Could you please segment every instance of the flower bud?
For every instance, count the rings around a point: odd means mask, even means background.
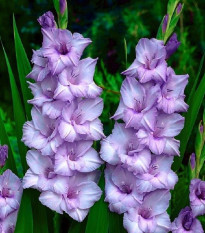
[[[180,43],[177,39],[177,36],[175,32],[170,38],[166,45],[166,53],[167,51],[166,59],[167,59],[177,50],[181,43],[181,41]]]
[[[195,153],[192,153],[190,157],[190,161],[191,169],[194,170],[195,169],[196,161],[196,157]]]
[[[64,14],[65,11],[67,7],[67,3],[66,0],[60,0],[60,13],[63,14]]]
[[[8,146],[6,145],[2,145],[4,146],[0,146],[0,167],[3,167],[5,164],[6,160],[8,157]]]
[[[49,11],[43,14],[43,15],[38,18],[38,20],[39,24],[43,27],[41,28],[56,28],[56,23],[54,19],[54,16],[52,12]]]
[[[169,15],[168,14],[166,15],[165,16],[163,20],[162,29],[163,33],[165,33],[167,28],[168,18],[169,20]]]
[[[179,3],[176,9],[176,13],[178,16],[181,12],[182,8],[182,4],[180,3]]]

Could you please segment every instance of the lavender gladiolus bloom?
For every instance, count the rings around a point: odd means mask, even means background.
[[[157,107],[158,109],[163,111],[168,114],[171,114],[175,112],[183,112],[187,111],[188,107],[188,106],[184,101],[185,96],[184,95],[184,90],[188,82],[188,75],[176,75],[174,71],[171,67],[167,67],[167,82],[161,86],[161,94],[159,98],[158,99],[158,103]]]
[[[100,199],[102,192],[95,182],[96,178],[96,174],[94,173],[91,175],[77,174],[71,177],[65,177],[59,180],[54,184],[53,191],[46,191],[41,193],[40,198],[41,203],[61,214],[65,212],[74,219],[80,222],[82,222],[88,213],[89,209],[94,203]]]
[[[175,54],[175,52],[178,48],[180,45],[182,43],[177,40],[177,35],[175,32],[170,38],[167,43],[165,47],[166,49],[166,59],[168,59],[174,52]]]
[[[148,233],[146,232],[155,233],[165,233],[169,232],[171,225],[169,217],[166,211],[169,205],[169,201],[171,197],[170,193],[166,190],[156,190],[158,191],[151,192],[144,197],[143,203],[139,205],[135,208],[129,209],[129,210],[124,216],[124,221],[123,221],[125,229],[130,233]]]
[[[12,233],[14,232],[17,218],[18,211],[17,210],[11,213],[5,218],[1,219],[0,217],[0,233]]]
[[[170,115],[162,113],[157,116],[157,120],[155,124],[154,130],[149,129],[141,129],[137,132],[137,136],[140,142],[141,143],[147,146],[148,146],[152,153],[159,155],[163,153],[169,155],[179,155],[179,142],[176,140],[172,138],[176,136],[177,136],[183,128],[184,124],[184,119],[181,115],[174,113]]]
[[[96,171],[103,163],[96,150],[92,148],[93,140],[99,140],[104,137],[102,124],[98,117],[99,117],[103,109],[103,101],[99,96],[102,90],[95,83],[93,79],[97,59],[87,58],[81,59],[82,52],[92,41],[88,38],[84,38],[81,34],[77,33],[72,34],[70,31],[56,28],[53,15],[48,12],[38,19],[42,27],[43,39],[43,45],[39,50],[35,51],[32,58],[33,70],[26,76],[36,81],[34,82],[28,82],[34,98],[28,101],[33,107],[31,111],[32,120],[25,123],[23,127],[23,135],[22,140],[30,149],[27,153],[26,157],[29,167],[23,179],[23,188],[35,188],[41,192],[40,199],[42,204],[61,214],[64,212],[79,222],[83,221],[88,213],[91,206],[100,199],[102,192],[97,184],[100,174]],[[61,1],[61,14],[65,9],[66,1]]]
[[[20,179],[14,174],[9,170],[6,170],[0,177],[0,219],[4,219],[5,218],[11,213],[14,211],[19,209],[22,193],[22,185]]]
[[[140,83],[145,83],[151,80],[153,80],[157,82],[161,82],[166,81],[166,75],[167,65],[165,61],[166,53],[165,47],[162,41],[154,39],[150,39],[144,38],[142,40],[141,38],[136,48],[136,58],[132,64],[127,70],[122,73],[123,74],[127,76],[131,76],[135,78],[138,78]]]
[[[54,19],[54,16],[52,12],[49,11],[45,13],[37,19],[39,20],[38,21],[42,28],[56,28],[56,23]]]
[[[0,168],[4,166],[6,161],[8,157],[8,146],[6,145],[1,146],[0,144]]]
[[[203,181],[199,179],[194,179],[191,181],[190,190],[190,205],[192,209],[194,217],[205,214],[205,181]]]
[[[136,185],[135,176],[131,173],[126,171],[126,170],[119,166],[117,167],[108,165],[105,171],[105,192],[106,196],[105,201],[110,203],[109,204],[109,209],[114,212],[116,212],[119,214],[124,213],[130,209],[130,208],[137,207],[142,200],[143,196],[143,195],[138,192],[137,189]]]
[[[123,166],[127,168],[129,172],[130,171],[136,174],[141,173],[147,172],[151,161],[151,154],[148,149],[144,149],[144,145],[140,145],[135,134],[134,130],[130,128],[129,129],[125,128],[125,124],[122,124],[116,123],[114,129],[113,128],[113,133],[101,142],[101,158],[110,164],[113,165],[123,164]]]
[[[49,62],[49,70],[51,71],[52,75],[57,75],[59,74],[67,67],[77,66],[84,49],[91,43],[91,40],[87,38],[84,38],[81,34],[77,33],[72,34],[71,32],[67,30],[57,29],[46,29],[42,28],[43,37],[43,41],[42,52],[44,56],[48,58]]]
[[[192,211],[190,207],[186,207],[180,211],[179,215],[174,221],[172,224],[172,232],[175,233],[187,233],[185,232],[194,233],[202,233],[204,232],[201,225],[200,221],[195,218],[194,217]]]
[[[122,119],[126,122],[126,127],[132,127],[136,129],[140,128],[142,124],[146,126],[147,124],[150,128],[154,128],[153,124],[155,120],[156,112],[156,105],[158,96],[160,92],[160,89],[158,85],[155,86],[150,89],[152,85],[150,82],[149,84],[142,86],[135,78],[129,77],[124,80],[124,81],[121,88],[121,94],[122,98],[121,98],[119,106],[114,116],[113,117],[115,120]]]
[[[137,174],[136,177],[136,184],[140,193],[145,193],[153,191],[159,189],[173,189],[178,180],[178,178],[176,174],[171,170],[171,166],[173,162],[173,158],[170,156],[158,156],[152,155],[152,160],[149,166],[149,168],[147,172],[142,174]]]

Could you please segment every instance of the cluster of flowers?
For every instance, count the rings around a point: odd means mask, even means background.
[[[14,232],[19,208],[23,190],[21,181],[12,171],[8,169],[1,175],[0,176],[0,233],[12,233]],[[0,168],[2,168],[5,164],[6,160],[8,157],[8,148],[5,144],[4,146],[0,146]]]
[[[105,185],[106,199],[109,204],[110,210],[120,214],[124,213],[124,226],[129,233],[141,233],[145,232],[156,233],[163,233],[168,232],[171,228],[171,223],[168,215],[166,211],[169,205],[170,195],[170,189],[173,189],[178,179],[177,175],[171,170],[174,155],[179,155],[179,141],[173,138],[179,134],[183,127],[184,123],[184,118],[176,112],[182,112],[186,111],[188,107],[184,100],[184,90],[188,80],[188,75],[176,75],[173,69],[167,66],[166,59],[176,50],[179,45],[175,33],[170,39],[166,46],[165,46],[162,40],[142,38],[136,47],[136,58],[131,66],[123,73],[126,77],[122,84],[121,91],[121,99],[117,110],[113,117],[116,120],[123,120],[124,124],[116,122],[112,134],[102,141],[101,152],[101,158],[108,163],[105,172],[106,187]]]
[[[96,151],[92,148],[93,140],[99,140],[104,136],[102,124],[98,118],[103,110],[103,101],[99,96],[102,90],[94,83],[93,78],[97,59],[87,58],[80,60],[83,51],[91,42],[89,38],[84,38],[81,34],[77,33],[72,34],[70,31],[57,28],[53,15],[50,11],[41,16],[38,20],[42,27],[43,41],[42,47],[38,50],[34,52],[32,60],[34,66],[28,77],[35,80],[35,83],[29,82],[34,98],[28,102],[34,105],[31,112],[32,120],[25,123],[23,130],[23,141],[30,149],[27,154],[27,162],[30,168],[26,173],[23,182],[23,187],[26,188],[32,187],[41,191],[40,199],[41,203],[61,214],[65,212],[74,219],[82,222],[88,213],[89,209],[96,201],[100,199],[102,191],[96,184],[99,178],[99,173],[95,170],[100,167],[103,162]]]
[[[199,179],[193,179],[191,182],[190,189],[190,193],[189,197],[190,201],[190,207],[187,207],[181,210],[178,217],[176,218],[172,224],[172,232],[175,233],[185,232],[196,233],[204,233],[202,226],[200,222],[196,217],[205,214],[205,181],[203,181]]]

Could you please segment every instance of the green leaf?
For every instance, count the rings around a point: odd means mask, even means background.
[[[179,0],[169,0],[167,8],[167,12],[169,16],[169,22],[170,20],[171,19],[174,12],[179,2]]]
[[[85,219],[82,223],[77,222],[73,220],[69,229],[68,233],[85,233],[86,221]]]
[[[23,99],[24,105],[26,112],[27,118],[30,119],[31,117],[31,105],[30,105],[26,102],[33,97],[32,96],[30,90],[26,81],[26,77],[31,70],[31,67],[27,56],[25,51],[20,37],[18,31],[16,24],[15,18],[13,15],[13,23],[14,37],[16,56],[17,66],[18,70],[20,83]]]
[[[31,196],[30,190],[24,190],[23,194],[19,211],[18,216],[15,232],[13,233],[33,233],[33,217],[31,203],[30,198],[30,194]]]
[[[8,151],[8,158],[6,162],[5,168],[8,168],[17,175],[18,174],[14,158],[14,155],[13,150],[10,143],[6,130],[4,126],[3,120],[2,117],[2,111],[0,111],[0,140],[2,145],[5,144],[7,145],[9,150]]]
[[[172,191],[171,208],[171,220],[173,221],[178,215],[181,209],[189,205],[189,184],[188,179],[187,179],[183,177],[179,177],[179,181],[178,182],[175,186],[174,190]],[[187,173],[185,176],[186,177],[188,177]]]
[[[112,212],[109,212],[109,233],[114,233],[118,232],[119,233],[126,233],[126,231],[123,226],[123,216]]]
[[[30,190],[30,196],[32,200],[33,224],[33,232],[36,233],[48,233],[48,224],[47,220],[46,207],[40,203],[38,199],[39,194],[40,193],[35,190]]]
[[[108,233],[109,222],[108,213],[108,206],[104,201],[105,195],[104,197],[104,193],[101,198],[91,209],[89,214],[85,233],[89,233],[93,232],[98,233]],[[99,185],[103,191],[105,183],[103,173],[102,173],[99,184]]]
[[[22,165],[24,172],[27,170],[27,165],[25,156],[26,156],[27,149],[21,140],[22,136],[22,132],[23,124],[25,123],[26,119],[25,114],[20,97],[16,83],[14,77],[10,64],[10,63],[3,45],[2,45],[5,57],[8,70],[11,88],[12,99],[13,103],[13,107],[14,117],[16,129],[16,133],[19,151],[21,159]]]
[[[162,27],[165,16],[164,16],[162,20],[158,29],[157,36],[156,38],[159,40],[163,40],[164,36],[163,32],[162,31]]]
[[[188,94],[187,104],[189,105],[195,91],[198,83],[202,68],[204,63],[205,57],[205,53],[204,53],[200,62],[199,68],[197,74],[196,78],[195,78],[193,86],[189,95]]]
[[[191,133],[195,124],[197,116],[205,95],[205,74],[204,74],[200,83],[192,98],[190,102],[189,108],[187,113],[185,116],[185,123],[184,128],[181,132],[178,138],[180,141],[180,157],[175,157],[175,159],[172,167],[174,171],[176,171],[180,168],[188,142],[191,135]]]
[[[124,46],[125,60],[125,69],[127,69],[127,43],[125,37],[124,40]]]

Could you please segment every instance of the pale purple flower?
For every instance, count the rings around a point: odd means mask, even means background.
[[[42,192],[39,198],[42,204],[57,212],[61,214],[65,212],[76,221],[81,222],[84,220],[88,213],[90,207],[92,207],[94,203],[100,199],[102,192],[95,182],[96,182],[96,172],[87,174],[77,173],[73,176],[69,177],[65,177],[58,180],[53,187],[54,191],[48,191]]]
[[[203,181],[199,179],[194,179],[191,181],[190,190],[190,205],[192,209],[194,217],[205,214],[205,181]]]
[[[147,146],[151,151],[153,153],[157,155],[163,154],[172,155],[179,155],[179,141],[173,138],[174,137],[178,135],[183,128],[184,124],[184,118],[180,115],[176,113],[174,113],[170,115],[162,113],[160,113],[157,117],[157,122],[156,120],[154,130],[148,129],[141,129],[137,132],[137,136],[140,142],[141,143]]]
[[[38,21],[42,28],[56,28],[56,24],[53,13],[49,11],[45,13],[37,19],[39,20]]]
[[[64,69],[58,76],[59,80],[57,88],[55,92],[54,98],[57,99],[70,102],[76,97],[95,98],[101,94],[102,89],[95,84],[93,80],[93,78],[97,61],[97,59],[85,58],[87,59],[80,60],[78,66],[74,67],[72,68],[74,69],[68,68]]]
[[[85,172],[91,172],[95,170],[100,167],[103,163],[98,154],[96,150],[95,150],[91,147],[93,143],[92,141],[80,141],[76,142],[70,143],[69,142],[62,144],[58,149],[55,155],[55,172],[60,175],[69,176],[73,175],[74,171]]]
[[[175,32],[170,38],[167,43],[165,47],[166,49],[166,59],[168,59],[174,52],[175,54],[175,52],[178,48],[180,45],[182,43],[177,40],[177,35]]]
[[[8,157],[8,146],[6,145],[1,146],[0,144],[0,168],[4,166]]]
[[[53,75],[58,74],[62,72],[64,68],[68,67],[77,66],[84,49],[92,42],[89,38],[84,38],[81,34],[77,33],[72,34],[71,32],[67,30],[57,29],[51,28],[53,29],[43,29],[42,27],[43,39],[43,43],[42,52],[44,56],[48,58],[49,62],[49,68],[52,74]]]
[[[137,207],[142,200],[143,196],[143,195],[138,193],[136,185],[136,179],[134,175],[130,172],[120,166],[115,166],[107,165],[107,167],[105,170],[105,194],[106,196],[105,201],[109,203],[109,207],[110,211],[116,212],[119,214],[124,213],[130,209],[130,208]]]
[[[156,114],[156,105],[158,96],[160,93],[160,89],[158,85],[153,85],[152,83],[148,83],[145,85],[140,84],[136,79],[132,77],[127,77],[123,82],[121,89],[121,98],[119,106],[114,116],[113,117],[115,120],[122,119],[126,122],[126,127],[132,127],[138,130],[142,125],[146,126],[146,125],[153,129],[154,125],[153,124],[155,120]]]
[[[66,10],[67,4],[66,0],[61,0],[59,1],[60,9],[60,13],[63,14],[64,14],[65,10]]]
[[[149,168],[147,172],[143,174],[137,174],[136,177],[136,184],[139,192],[141,193],[150,192],[159,189],[173,189],[178,180],[178,178],[176,174],[171,170],[171,166],[173,162],[173,157],[169,156],[152,155],[152,160],[149,166]]]
[[[58,132],[58,127],[57,129],[58,122],[47,117],[48,116],[43,116],[39,109],[35,107],[33,107],[31,111],[32,119],[32,121],[28,121],[24,124],[23,129],[23,135],[22,140],[29,148],[33,148],[39,150],[44,155],[52,155],[57,151],[57,147],[59,147],[63,142]]]
[[[166,52],[165,47],[162,41],[154,39],[152,39],[142,38],[138,43],[136,47],[136,58],[132,64],[127,70],[122,73],[123,74],[127,76],[131,76],[139,79],[140,82],[143,83],[153,80],[158,82],[162,82],[166,81],[166,75],[167,65],[165,60],[166,56]]]
[[[194,170],[196,165],[196,157],[195,153],[192,153],[190,157],[190,161],[191,169]]]
[[[98,97],[99,98],[91,99],[80,99],[74,100],[69,104],[67,104],[64,108],[62,112],[62,118],[59,124],[58,129],[60,135],[63,140],[70,142],[83,139],[84,140],[99,140],[104,136],[103,131],[102,125],[99,119],[98,118],[102,112],[103,108],[103,103],[102,99]]]
[[[137,139],[135,130],[130,128],[125,128],[125,124],[119,123],[116,122],[113,130],[111,135],[110,135],[105,139],[101,141],[101,149],[100,153],[102,159],[112,165],[116,165],[121,164],[130,171],[136,174],[139,173],[143,173],[147,171],[149,167],[151,160],[151,154],[148,149],[144,149],[144,145],[139,144],[138,140]]]
[[[22,184],[19,178],[10,170],[6,170],[0,177],[0,219],[4,219],[6,217],[11,213],[14,211],[19,209],[22,193]]]
[[[47,115],[49,118],[54,119],[55,119],[62,115],[61,114],[62,110],[65,105],[65,103],[64,102],[60,100],[56,100],[54,97],[54,93],[56,89],[57,85],[57,81],[56,77],[46,77],[42,82],[34,83],[30,83],[29,81],[29,86],[32,91],[34,98],[28,101],[31,104],[35,105],[40,108],[42,108],[42,113],[43,115]]]
[[[135,208],[129,209],[127,213],[124,214],[124,217],[123,224],[128,233],[165,233],[169,232],[171,226],[171,222],[170,221],[169,216],[166,211],[169,205],[169,201],[171,197],[171,196],[168,190],[156,190],[158,191],[151,192],[145,195],[144,199],[142,204],[139,205]]]
[[[169,15],[168,14],[164,16],[164,19],[162,25],[162,32],[165,33],[167,28],[168,18],[169,20]]]
[[[59,175],[57,175],[54,171],[54,161],[48,156],[43,156],[36,150],[29,150],[27,153],[26,157],[27,163],[30,167],[27,171],[23,179],[23,188],[29,188],[31,187],[39,190],[40,191],[46,191],[52,189],[53,186],[55,182],[59,179]]]
[[[44,50],[40,49],[36,51],[33,50],[33,54],[31,62],[35,65],[34,66],[32,70],[27,76],[27,78],[30,78],[38,82],[43,81],[46,77],[50,77],[50,71],[48,67],[48,58],[44,57],[43,55],[43,51]]]
[[[204,232],[201,225],[200,221],[198,219],[194,218],[192,211],[190,207],[186,207],[180,211],[179,215],[174,221],[172,224],[172,233],[204,233]]]
[[[1,219],[0,217],[0,233],[12,233],[14,232],[17,218],[18,210],[17,210],[15,211],[14,211],[7,216],[8,217]]]
[[[158,99],[158,106],[157,104],[158,109],[163,111],[166,113],[171,114],[175,112],[183,112],[187,111],[188,107],[188,106],[184,101],[185,96],[184,95],[184,90],[188,82],[188,75],[176,75],[174,71],[171,67],[168,67],[167,72],[167,82],[162,85],[161,90],[161,95]]]

